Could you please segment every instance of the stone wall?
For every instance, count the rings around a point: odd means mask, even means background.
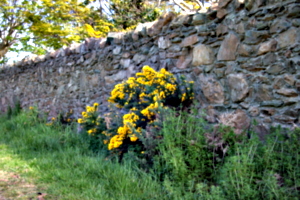
[[[61,49],[43,56],[25,59],[13,66],[6,67],[0,71],[0,110],[4,112],[8,105],[12,105],[16,100],[20,100],[24,108],[34,104],[54,116],[60,112],[72,109],[78,114],[88,105],[98,101],[102,105],[101,110],[106,111],[106,101],[113,86],[141,70],[142,66],[148,65],[156,69],[165,68],[175,74],[184,74],[188,80],[195,80],[195,89],[196,99],[200,104],[200,109],[206,110],[210,123],[226,118],[233,112],[237,114],[239,120],[246,121],[252,118],[264,125],[299,125],[300,97],[300,0],[220,0],[218,6],[206,13],[201,13],[190,15],[183,15],[176,17],[171,13],[166,14],[157,21],[139,25],[134,31],[123,33],[110,33],[106,39],[87,39],[83,44],[75,44],[67,48]]]

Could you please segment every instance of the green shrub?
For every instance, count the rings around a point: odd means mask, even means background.
[[[177,112],[168,110],[163,117],[161,129],[155,134],[161,137],[161,140],[157,143],[152,172],[162,181],[162,185],[171,199],[272,199],[296,199],[299,197],[300,165],[299,159],[300,153],[299,147],[300,143],[300,129],[286,131],[278,127],[272,129],[272,133],[268,135],[265,142],[259,140],[257,134],[251,132],[247,135],[235,135],[233,130],[229,127],[225,127],[220,125],[213,127],[205,122],[197,113]]]
[[[98,103],[94,103],[94,105],[92,106],[86,106],[86,111],[82,112],[82,118],[77,119],[79,124],[80,124],[81,132],[80,130],[81,135],[89,144],[91,149],[96,152],[101,151],[102,151],[107,148],[104,144],[108,143],[107,137],[108,137],[105,133],[106,129],[107,130],[104,118],[100,117],[100,113],[98,111]]]

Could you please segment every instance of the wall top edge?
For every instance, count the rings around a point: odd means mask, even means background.
[[[164,26],[173,25],[177,23],[182,23],[181,18],[188,16],[192,17],[193,20],[191,24],[195,26],[202,24],[202,25],[207,24],[217,18],[216,13],[223,9],[226,9],[231,4],[235,6],[233,11],[238,12],[242,9],[246,9],[249,13],[250,16],[261,10],[267,8],[279,6],[284,6],[296,3],[300,3],[300,0],[274,0],[258,1],[262,4],[256,2],[256,0],[219,0],[218,5],[213,7],[205,13],[201,12],[184,14],[176,16],[174,13],[166,13],[161,16],[156,20],[152,22],[141,23],[137,25],[136,29],[125,32],[109,32],[106,38],[87,38],[81,43],[74,43],[69,46],[65,47],[49,52],[44,55],[33,55],[25,58],[15,63],[5,65],[1,68],[3,69],[20,68],[35,63],[39,63],[48,60],[71,55],[74,54],[81,54],[83,55],[92,51],[100,51],[106,47],[111,45],[115,45],[122,44],[124,40],[129,38],[137,41],[141,37],[151,37],[159,34]],[[204,23],[198,21],[204,19]]]

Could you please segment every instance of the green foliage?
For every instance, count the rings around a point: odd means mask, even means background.
[[[33,109],[27,111],[23,111],[18,115],[13,117],[9,120],[1,116],[0,131],[1,154],[0,165],[1,172],[6,171],[27,179],[38,187],[38,192],[46,193],[45,199],[80,199],[84,200],[97,199],[109,200],[114,199],[128,200],[143,199],[165,199],[161,194],[161,189],[155,180],[150,176],[137,169],[134,164],[126,161],[121,165],[106,159],[102,154],[96,155],[89,149],[89,145],[76,133],[76,127],[70,126],[60,128],[52,126],[48,126],[40,122],[36,115],[37,110]],[[2,193],[2,189],[3,183],[0,186],[1,195],[5,195],[8,199],[27,199],[19,193],[18,195],[6,192]]]
[[[13,116],[17,116],[21,111],[22,109],[20,101],[17,101],[14,106],[15,107],[8,106],[7,109],[7,118],[9,119]]]
[[[112,14],[113,23],[114,23],[116,28],[120,30],[127,30],[125,29],[131,28],[131,29],[139,23],[143,23],[145,22],[152,21],[159,17],[160,13],[159,9],[155,7],[155,4],[147,4],[147,1],[143,0],[111,0],[109,4],[109,7]]]
[[[58,123],[54,126],[47,126],[38,111],[32,107],[28,110],[19,111],[9,119],[5,116],[1,117],[0,132],[0,143],[6,146],[14,156],[8,156],[12,158],[17,157],[23,161],[22,172],[34,178],[41,188],[46,188],[50,199],[154,199],[209,199],[213,200],[242,199],[298,199],[299,195],[300,175],[300,129],[288,130],[279,127],[273,128],[264,141],[260,141],[256,133],[250,132],[246,135],[235,135],[231,128],[219,125],[214,127],[203,120],[203,116],[198,110],[192,109],[185,111],[160,107],[155,111],[156,115],[155,122],[147,124],[139,139],[143,145],[143,149],[139,150],[139,154],[129,148],[127,153],[124,157],[121,165],[108,158],[103,150],[96,154],[91,149],[91,145],[83,135],[93,137],[87,131],[93,129],[98,117],[97,109],[98,105],[88,106],[81,125],[84,131],[80,134],[74,134],[76,127],[74,123],[64,127]],[[119,115],[118,121],[106,121],[107,128],[102,120],[103,127],[99,129],[97,134],[101,137],[100,132],[111,130],[117,131],[123,117]],[[17,166],[9,168],[17,171]],[[0,159],[0,166],[4,166],[2,161]],[[119,156],[114,154],[110,157]],[[67,113],[64,117],[69,117]]]
[[[152,172],[161,181],[165,191],[171,199],[285,199],[297,199],[299,192],[300,165],[299,160],[300,153],[299,146],[300,128],[285,133],[285,131],[279,127],[273,130],[272,134],[269,135],[265,143],[259,140],[256,133],[250,133],[250,138],[245,135],[237,137],[231,129],[227,127],[212,127],[202,120],[200,116],[196,112],[192,113],[178,113],[168,110],[162,117],[162,125],[160,130],[153,130],[154,134],[162,139],[156,145],[156,151],[150,151],[154,157]],[[145,154],[150,154],[147,149]],[[213,137],[215,142],[211,142]]]
[[[75,0],[52,0],[30,1],[25,0],[7,1],[0,1],[0,59],[9,51],[29,51],[36,54],[44,54],[46,49],[57,49],[70,44],[73,42],[79,42],[88,37],[103,37],[110,31],[113,26],[110,22],[109,24],[107,17],[97,15],[97,11],[88,7],[79,1]]]
[[[88,142],[90,147],[93,151],[98,152],[101,150],[107,149],[105,145],[103,145],[108,143],[106,131],[106,125],[104,119],[105,118],[100,117],[100,113],[98,111],[98,103],[94,103],[94,105],[92,106],[86,106],[86,111],[82,112],[82,118],[78,118],[78,122],[80,125],[81,133],[83,138]]]

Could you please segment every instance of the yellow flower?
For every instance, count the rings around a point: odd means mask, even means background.
[[[51,120],[53,121],[57,118],[54,117],[52,117]]]
[[[30,105],[29,109],[32,110],[35,108],[31,106]]]
[[[182,96],[181,101],[184,101],[186,98],[186,94],[185,92]]]
[[[79,122],[80,124],[85,122],[84,121],[82,118],[79,118],[78,120],[78,124]]]
[[[93,105],[94,107],[98,107],[99,105],[99,103],[94,103]]]
[[[87,112],[95,112],[95,108],[90,106],[87,106],[86,109]]]
[[[130,137],[130,141],[132,142],[136,142],[138,139],[139,138],[135,136],[131,136],[133,137]]]
[[[165,94],[162,90],[159,95],[161,99],[162,97],[162,99],[167,97],[165,95]]]
[[[93,132],[93,130],[91,128],[89,131],[88,129],[88,134],[92,134]]]

